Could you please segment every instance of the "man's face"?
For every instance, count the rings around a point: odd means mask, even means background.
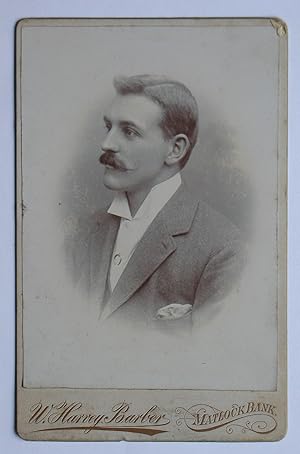
[[[102,144],[102,154],[99,161],[105,166],[104,183],[109,189],[133,192],[146,187],[150,188],[162,180],[162,176],[165,166],[165,159],[169,150],[169,142],[164,138],[162,130],[159,124],[162,113],[161,108],[145,96],[129,94],[130,95],[117,95],[105,115],[104,120],[107,131],[106,137]]]

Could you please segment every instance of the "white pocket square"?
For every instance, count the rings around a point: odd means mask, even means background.
[[[173,320],[185,317],[189,315],[191,313],[192,309],[192,305],[190,304],[182,304],[174,303],[163,307],[158,310],[156,314],[155,319],[164,320]]]

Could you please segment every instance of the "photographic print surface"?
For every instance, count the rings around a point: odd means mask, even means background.
[[[280,439],[285,431],[285,363],[286,99],[286,25],[277,19],[155,19],[23,20],[17,26],[17,142],[18,416],[18,432],[27,439],[240,440]]]

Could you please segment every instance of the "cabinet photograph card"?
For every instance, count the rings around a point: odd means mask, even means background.
[[[236,19],[23,19],[16,26],[16,119],[17,341],[17,433],[27,440],[242,441],[272,441],[281,439],[286,431],[286,309],[287,25],[278,18]]]

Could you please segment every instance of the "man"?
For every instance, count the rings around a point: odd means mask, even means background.
[[[117,94],[104,116],[104,121],[107,132],[102,145],[101,163],[105,166],[103,183],[117,194],[108,210],[98,213],[85,243],[85,252],[79,256],[80,277],[97,300],[101,320],[117,320],[146,328],[158,328],[175,331],[197,325],[204,304],[212,305],[226,296],[234,283],[241,265],[242,244],[238,230],[224,217],[210,208],[187,191],[181,179],[181,171],[187,162],[197,139],[198,125],[198,114],[197,103],[189,90],[181,83],[160,76],[142,75],[115,79],[114,84]]]

